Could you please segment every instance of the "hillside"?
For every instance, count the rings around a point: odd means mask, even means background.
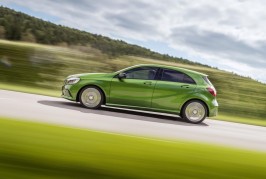
[[[114,40],[110,38],[100,35],[94,34],[63,26],[54,24],[28,15],[2,6],[0,6],[0,38],[10,40],[20,41],[33,42],[44,44],[65,46],[76,45],[80,45],[84,46],[88,45],[99,50],[103,53],[111,57],[115,57],[123,55],[131,55],[143,57],[151,58],[159,60],[163,60],[174,61],[189,64],[196,64],[201,65],[198,63],[192,62],[188,60],[180,58],[172,57],[168,55],[163,55],[145,48],[135,45],[129,44],[123,41],[119,40]]]
[[[165,55],[159,54],[138,46],[128,44],[122,41],[113,40],[109,38],[57,25],[2,7],[0,7],[0,38],[9,40],[0,40],[0,89],[7,89],[59,96],[63,79],[70,74],[94,72],[111,72],[116,71],[122,68],[141,63],[152,63],[165,64],[183,67],[208,74],[211,80],[217,89],[218,93],[218,101],[220,105],[219,118],[225,120],[237,121],[254,124],[266,125],[266,85],[258,82],[249,78],[239,76],[235,74],[188,61],[180,58],[175,58]],[[13,42],[10,40],[23,41],[29,41],[32,43],[24,42]]]

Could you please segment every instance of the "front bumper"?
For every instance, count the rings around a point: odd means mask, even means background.
[[[62,86],[62,93],[61,97],[62,97],[69,100],[76,101],[76,96],[73,90],[73,85],[66,85]]]

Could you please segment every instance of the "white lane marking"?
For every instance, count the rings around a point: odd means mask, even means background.
[[[0,100],[1,100],[5,101],[3,100],[10,101],[8,100],[12,101],[16,101],[16,99],[8,98],[1,98],[0,96]]]

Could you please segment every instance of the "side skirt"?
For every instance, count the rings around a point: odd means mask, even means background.
[[[139,107],[134,106],[120,105],[108,103],[106,105],[102,105],[102,107],[117,109],[129,111],[140,112],[144,113],[153,114],[163,115],[175,117],[180,117],[179,113],[176,111],[165,111],[159,110],[155,108]]]

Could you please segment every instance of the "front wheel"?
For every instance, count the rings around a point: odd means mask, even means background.
[[[207,110],[206,106],[203,102],[196,100],[192,100],[185,104],[185,105],[182,111],[182,118],[191,123],[197,124],[200,123],[206,118],[207,114]]]
[[[84,107],[92,109],[96,109],[100,107],[101,106],[103,102],[103,98],[104,98],[102,93],[100,89],[96,87],[90,86],[92,87],[87,87],[83,89],[82,90],[80,94],[79,99],[80,102]]]

